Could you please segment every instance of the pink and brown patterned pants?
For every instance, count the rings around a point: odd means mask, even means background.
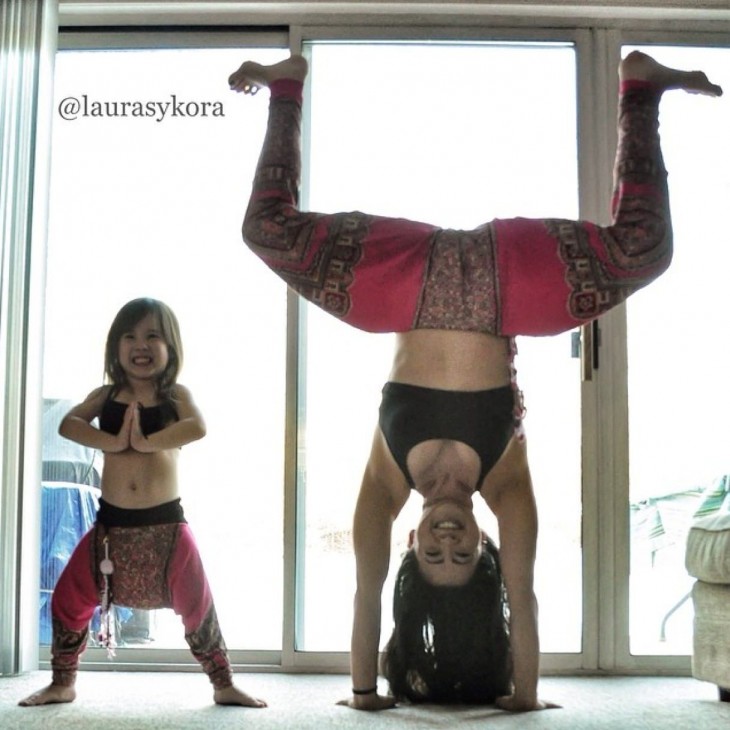
[[[421,328],[479,331],[505,336],[556,334],[589,322],[656,278],[668,267],[672,256],[672,236],[666,177],[658,136],[658,108],[661,92],[645,82],[630,81],[622,84],[619,107],[619,141],[615,166],[615,189],[612,203],[613,223],[605,228],[586,221],[515,219],[495,220],[471,231],[447,230],[407,220],[379,217],[357,212],[326,214],[300,211],[297,206],[300,162],[301,83],[289,80],[272,82],[268,128],[243,226],[243,237],[249,247],[299,294],[350,325],[372,332],[400,332]]]
[[[182,618],[186,641],[216,690],[232,686],[232,673],[209,586],[192,532],[186,522],[106,528],[98,523],[80,541],[55,586],[52,602],[53,632],[51,664],[54,684],[70,686],[75,683],[80,657],[86,646],[91,618],[99,605],[103,582],[99,567],[101,559],[105,557],[104,538],[108,539],[109,555],[115,567],[111,579],[111,600],[118,605],[142,609],[172,608]]]

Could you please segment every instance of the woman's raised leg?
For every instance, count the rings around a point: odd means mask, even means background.
[[[262,86],[270,89],[269,117],[266,135],[256,171],[251,195],[243,225],[243,238],[252,251],[304,298],[351,325],[372,332],[407,331],[414,326],[435,227],[402,219],[393,219],[354,212],[326,214],[301,211],[298,207],[302,89],[308,66],[302,57],[294,56],[270,67],[246,61],[229,79],[232,90],[254,95]]]
[[[666,173],[660,145],[658,116],[660,99],[665,91],[677,89],[714,96],[723,92],[701,72],[676,70],[663,66],[645,54],[635,51],[622,61],[619,70],[620,87],[617,154],[614,169],[614,191],[611,207],[613,222],[606,228],[582,221],[521,219],[494,222],[500,297],[500,333],[506,335],[529,334],[536,335],[553,334],[584,324],[612,308],[665,272],[672,258],[672,231]]]

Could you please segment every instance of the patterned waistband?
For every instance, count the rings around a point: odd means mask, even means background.
[[[102,524],[107,528],[116,527],[139,527],[175,523],[186,523],[180,498],[150,508],[136,509],[121,508],[110,504],[103,499],[99,499],[99,509],[97,513],[97,523]]]

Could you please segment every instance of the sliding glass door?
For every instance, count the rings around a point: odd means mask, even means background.
[[[326,212],[357,209],[378,214],[421,220],[445,227],[472,228],[495,217],[577,216],[577,178],[575,68],[574,48],[565,44],[399,44],[313,43],[311,50],[310,170],[307,201],[311,209]],[[393,337],[354,332],[310,307],[307,311],[305,448],[306,518],[298,527],[304,532],[303,606],[298,648],[305,651],[348,650],[355,563],[350,545],[352,511],[376,423],[380,394],[391,364]],[[519,339],[518,378],[526,397],[528,439],[542,523],[537,574],[543,651],[580,653],[582,635],[580,378],[577,360],[571,358],[570,335],[541,340]],[[414,495],[394,527],[393,562],[398,563],[421,508]],[[388,639],[392,590],[385,588],[382,639]],[[496,537],[495,522],[482,503],[478,512],[487,531]]]
[[[240,228],[266,119],[267,106],[229,92],[226,78],[248,55],[270,62],[283,56],[283,50],[249,49],[86,51],[61,51],[57,57],[46,306],[44,381],[43,573],[41,640],[50,640],[49,605],[53,583],[75,542],[91,522],[102,455],[77,448],[57,435],[58,422],[69,407],[102,383],[105,336],[115,314],[126,301],[143,295],[161,299],[171,306],[179,320],[186,354],[180,381],[189,387],[209,427],[206,438],[181,450],[179,491],[204,560],[228,648],[280,651],[283,608],[283,498],[286,341],[286,288],[241,243]],[[186,648],[181,621],[170,611],[144,612],[121,610],[116,618],[121,662],[126,648]]]
[[[727,369],[730,347],[725,333],[730,329],[730,310],[727,305],[726,273],[730,264],[730,242],[724,220],[730,188],[730,149],[727,143],[730,112],[723,101],[674,92],[663,96],[660,118],[663,150],[668,171],[675,240],[674,260],[667,274],[631,299],[627,306],[631,547],[630,599],[630,652],[635,655],[691,654],[693,604],[688,595],[693,581],[684,569],[684,553],[688,528],[699,515],[730,508],[730,426],[726,415],[730,408]],[[730,58],[729,49],[667,46],[643,48],[666,64],[682,68],[701,68],[721,83],[726,81]]]

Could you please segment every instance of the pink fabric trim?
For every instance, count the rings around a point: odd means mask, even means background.
[[[168,582],[173,610],[182,617],[186,633],[191,633],[200,627],[213,602],[212,594],[206,577],[195,540],[192,532],[186,523],[179,526],[177,545],[168,568]]]
[[[639,89],[647,89],[654,88],[656,85],[646,80],[629,79],[627,80],[623,80],[619,82],[619,94],[622,95],[630,90]]]
[[[82,537],[57,582],[52,598],[52,614],[54,619],[58,619],[66,629],[77,632],[86,629],[100,601],[99,590],[95,582],[92,567],[92,546],[95,532],[93,528]]]
[[[372,218],[366,245],[361,246],[361,259],[353,271],[353,282],[349,289],[352,306],[345,320],[353,326],[372,332],[403,332],[413,328],[417,308],[425,277],[430,249],[430,242],[434,230],[432,226],[400,219],[396,221],[383,218]]]
[[[280,79],[270,83],[269,87],[270,93],[270,98],[274,99],[281,98],[290,98],[297,101],[301,104],[303,99],[303,83],[299,81],[291,79]]]
[[[560,258],[556,239],[550,235],[542,221],[522,218],[499,220],[493,221],[497,244],[495,248],[499,287],[499,297],[501,305],[499,333],[506,336],[525,335],[546,335],[559,333],[583,323],[570,316],[566,304],[571,293],[565,278],[565,267]]]

